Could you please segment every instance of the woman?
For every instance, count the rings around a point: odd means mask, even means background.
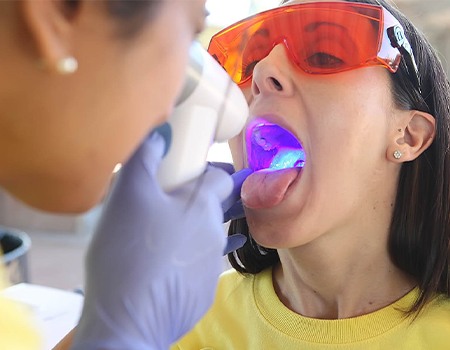
[[[168,118],[183,82],[191,42],[204,26],[206,0],[180,1],[136,1],[122,0],[100,1],[68,0],[46,1],[23,0],[0,2],[0,76],[0,185],[25,203],[42,210],[65,213],[75,213],[89,209],[105,196],[115,164],[126,163],[107,205],[89,252],[87,266],[86,302],[74,347],[83,349],[100,348],[164,348],[188,330],[206,310],[212,301],[218,276],[222,267],[221,257],[225,239],[222,235],[222,201],[231,191],[232,182],[228,174],[218,169],[208,170],[202,182],[187,184],[171,195],[165,194],[156,181],[155,173],[164,151],[165,141],[158,133],[147,136]],[[0,299],[0,349],[37,349],[39,341],[19,311],[6,300]],[[179,288],[188,292],[185,297],[176,293]],[[189,225],[199,218],[203,221],[198,225]],[[133,306],[146,313],[131,312]],[[193,271],[186,275],[184,269]]]
[[[247,219],[232,222],[229,234],[245,232],[250,238],[243,247],[228,257],[236,270],[225,273],[220,280],[215,304],[191,332],[175,345],[174,349],[388,349],[447,349],[450,343],[450,282],[449,278],[450,196],[449,140],[450,88],[444,70],[429,43],[401,13],[385,0],[364,0],[353,2],[309,2],[290,0],[281,7],[242,21],[214,36],[208,49],[247,93],[252,120],[262,117],[268,125],[280,125],[297,137],[304,153],[304,166],[274,171],[257,171],[244,182],[241,193]],[[251,140],[252,128],[231,144],[237,169],[251,163],[250,155],[254,156]],[[271,139],[261,139],[266,147]]]

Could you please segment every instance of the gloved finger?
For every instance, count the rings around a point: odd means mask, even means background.
[[[224,216],[223,221],[225,223],[231,220],[243,218],[245,217],[245,214],[242,202],[241,200],[238,200],[235,204],[231,206],[231,208],[224,212]]]
[[[224,162],[208,162],[209,165],[225,170],[228,174],[232,175],[235,171],[233,164]]]
[[[163,156],[165,156],[167,153],[171,145],[172,139],[172,129],[169,123],[166,122],[153,130],[153,134],[154,133],[156,132],[162,136],[165,142],[165,147]]]
[[[224,249],[223,255],[226,255],[240,248],[244,245],[247,240],[246,236],[242,234],[233,234],[235,235],[228,236],[227,239],[227,243],[225,248]]]
[[[233,190],[231,194],[228,198],[222,202],[222,208],[224,212],[226,212],[238,201],[239,201],[241,194],[241,190],[242,184],[247,177],[254,171],[250,170],[252,169],[246,168],[235,173],[231,176],[233,180]]]
[[[159,133],[154,132],[143,141],[136,150],[124,164],[117,177],[114,184],[114,191],[128,191],[129,193],[133,193],[133,188],[137,186],[144,186],[153,176],[150,174],[155,174],[157,167],[163,156],[165,145],[165,140]]]
[[[201,187],[207,188],[209,193],[215,193],[218,197],[221,203],[227,198],[228,198],[233,189],[233,182],[232,177],[223,170],[212,166],[208,166],[206,170],[203,174],[200,180],[196,180],[193,182],[201,181]],[[197,183],[193,184],[197,186]]]
[[[154,131],[146,138],[133,157],[135,159],[142,162],[149,173],[155,173],[166,151],[166,141],[164,137],[158,132]]]

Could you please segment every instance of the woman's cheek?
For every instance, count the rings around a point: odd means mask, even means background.
[[[233,161],[234,166],[237,171],[242,169],[246,167],[246,157],[244,141],[244,136],[245,126],[244,129],[236,136],[228,141]],[[251,83],[247,83],[240,87],[248,104],[249,106],[252,99]]]
[[[243,93],[248,104],[250,105],[250,104],[252,100],[253,96],[251,88],[251,82],[248,82],[243,85],[240,86],[240,88]]]
[[[233,161],[233,164],[236,171],[243,169],[245,166],[245,156],[244,152],[243,135],[244,131],[241,131],[238,135],[228,141],[229,146],[231,153]]]

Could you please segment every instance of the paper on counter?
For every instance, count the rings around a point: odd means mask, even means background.
[[[75,327],[78,322],[81,313],[83,302],[83,296],[77,293],[49,287],[25,283],[21,283],[12,286],[2,291],[3,295],[27,306],[35,316],[37,320],[43,336],[45,350],[51,350],[69,331]]]

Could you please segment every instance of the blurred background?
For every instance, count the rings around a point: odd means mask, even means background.
[[[8,227],[7,231],[15,232],[24,231],[31,240],[23,243],[20,254],[9,255],[9,271],[14,282],[25,280],[32,283],[53,287],[70,290],[80,287],[83,281],[83,256],[100,211],[102,207],[98,207],[85,214],[76,216],[47,214],[30,209],[0,190],[0,225]],[[450,0],[398,0],[394,2],[426,34],[437,49],[446,69],[450,74],[450,5]],[[277,6],[280,0],[207,0],[207,8],[210,14],[207,20],[207,27],[199,39],[205,46],[213,33],[230,24],[256,12]],[[226,144],[214,146],[210,153],[210,160],[231,161]],[[15,242],[8,242],[10,248],[14,250]]]

